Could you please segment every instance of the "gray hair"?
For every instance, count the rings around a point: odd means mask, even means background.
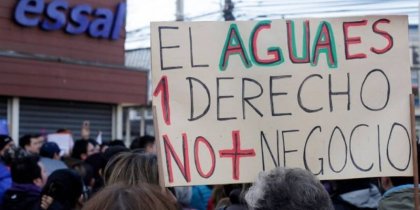
[[[245,196],[245,199],[250,209],[259,210],[277,209],[278,210],[333,210],[333,208],[329,195],[317,178],[308,171],[297,168],[285,168],[279,167],[267,172],[261,172],[253,186],[249,190]]]

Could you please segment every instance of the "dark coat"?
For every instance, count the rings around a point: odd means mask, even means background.
[[[33,184],[21,184],[13,183],[11,188],[5,192],[3,199],[3,204],[2,209],[6,210],[37,210],[41,209],[40,207],[41,193],[41,189]]]

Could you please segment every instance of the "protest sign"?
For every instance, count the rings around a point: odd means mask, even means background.
[[[406,16],[365,16],[357,17],[318,19],[275,20],[235,22],[159,22],[151,24],[152,70],[154,94],[153,103],[157,111],[159,149],[165,186],[252,182],[259,171],[272,169],[277,166],[306,168],[321,179],[340,179],[383,176],[413,176],[410,129],[409,98],[411,90],[408,48],[408,25]]]
[[[56,143],[59,147],[61,151],[60,152],[60,156],[69,156],[73,147],[74,143],[72,136],[69,134],[62,134],[57,133],[55,134],[49,134],[47,137],[47,141]]]

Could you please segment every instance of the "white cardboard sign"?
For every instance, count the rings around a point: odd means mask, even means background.
[[[321,179],[340,179],[385,176],[409,176],[413,175],[412,166],[409,106],[411,89],[408,46],[408,25],[406,16],[365,16],[340,18],[253,21],[243,22],[159,22],[151,24],[152,68],[154,94],[153,102],[157,110],[157,115],[161,161],[166,186],[252,182],[259,171],[271,169],[277,166],[300,167],[310,171]]]

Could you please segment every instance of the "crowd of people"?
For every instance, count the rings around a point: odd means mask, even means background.
[[[270,171],[261,172],[254,184],[238,184],[207,186],[191,186],[164,188],[159,185],[158,163],[155,151],[154,136],[145,136],[134,139],[128,148],[123,141],[117,140],[102,144],[88,138],[75,141],[70,155],[62,156],[60,147],[55,142],[47,142],[42,135],[23,135],[15,146],[12,137],[0,134],[0,209],[9,210],[73,210],[77,209],[88,210],[170,210],[174,209],[197,210],[243,210],[247,209],[264,210],[268,209],[291,210],[368,210],[413,209],[413,177],[383,177],[376,179],[358,179],[334,181],[320,181],[308,171],[296,168],[276,168]]]

